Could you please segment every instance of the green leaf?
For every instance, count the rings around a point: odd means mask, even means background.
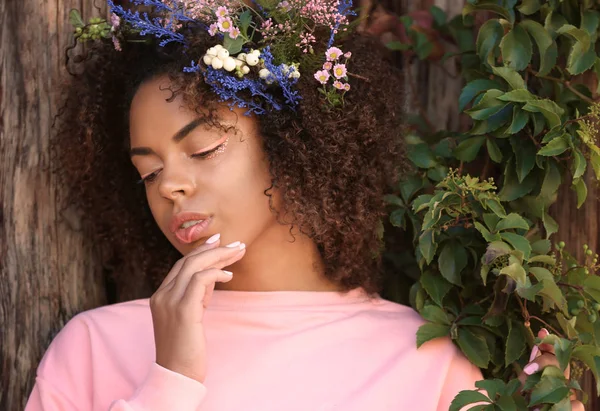
[[[509,85],[513,89],[525,89],[527,88],[523,79],[519,73],[513,69],[509,67],[491,67],[494,74],[504,79]]]
[[[421,252],[427,263],[427,265],[431,263],[434,257],[435,253],[437,249],[437,244],[434,238],[434,231],[431,229],[423,231],[419,238],[419,248]]]
[[[539,0],[522,0],[522,3],[517,8],[522,14],[526,15],[530,15],[535,13],[540,9],[541,5]]]
[[[516,289],[517,294],[526,299],[530,301],[535,302],[535,298],[538,294],[544,287],[543,283],[539,283],[532,285],[528,278],[526,286],[517,286],[517,291]]]
[[[595,51],[594,48],[590,48],[584,51],[584,44],[581,42],[576,42],[573,47],[569,55],[567,62],[567,71],[573,75],[577,75],[582,73],[590,69],[594,64],[598,56]]]
[[[249,28],[252,21],[252,15],[250,11],[251,10],[247,10],[245,11],[239,15],[239,20],[240,22],[239,26],[242,34],[247,37],[248,35],[248,28]]]
[[[505,358],[505,367],[509,368],[509,365],[520,358],[524,351],[526,347],[525,343],[526,339],[520,324],[513,321],[508,321],[509,330],[508,337],[506,341]]]
[[[561,27],[557,30],[557,34],[562,35],[567,35],[576,41],[576,43],[581,43],[581,47],[580,52],[583,53],[587,52],[590,48],[591,42],[590,34],[584,30],[576,27],[572,25],[566,24]]]
[[[554,41],[546,29],[539,23],[533,20],[523,20],[520,24],[529,34],[535,41],[540,54],[540,64],[539,75],[547,75],[555,65],[557,60],[557,48]]]
[[[570,398],[567,397],[552,406],[549,411],[571,411],[572,409],[572,404]]]
[[[486,139],[485,136],[475,136],[467,139],[463,141],[458,145],[454,151],[455,157],[460,160],[466,162],[470,162],[474,160],[479,152],[483,144]]]
[[[588,192],[587,190],[587,186],[583,178],[579,178],[579,179],[573,181],[572,189],[576,192],[577,200],[577,208],[580,208],[584,203],[587,197]]]
[[[591,275],[586,278],[584,282],[584,291],[592,297],[596,302],[600,302],[600,276]]]
[[[523,106],[523,110],[531,112],[538,112],[542,114],[545,118],[548,124],[550,129],[561,125],[561,117],[565,111],[560,107],[553,101],[546,99],[544,100],[539,100],[531,101]]]
[[[414,175],[411,175],[399,183],[400,194],[405,203],[409,203],[414,194],[423,187],[423,179]]]
[[[515,25],[503,38],[500,44],[500,47],[504,63],[509,67],[513,68],[518,71],[524,70],[532,59],[532,44],[529,36],[524,28],[519,25]]]
[[[581,23],[581,28],[584,30],[594,38],[599,26],[600,20],[600,13],[595,10],[586,10],[581,13],[582,20]]]
[[[442,275],[446,279],[451,283],[457,285],[461,285],[461,273],[468,263],[468,256],[465,248],[456,241],[450,241],[443,244],[438,260],[439,268]]]
[[[536,405],[546,403],[553,404],[559,402],[569,395],[569,389],[566,385],[564,379],[550,376],[546,377],[543,377],[537,385],[533,389],[531,393],[531,399],[528,406],[532,407]]]
[[[573,150],[574,155],[573,162],[573,179],[575,180],[583,176],[585,172],[587,166],[587,162],[582,152],[578,148]]]
[[[521,107],[515,106],[513,108],[513,119],[511,124],[510,122],[510,127],[506,130],[506,134],[516,134],[523,129],[527,123],[529,119],[529,114],[524,110]]]
[[[549,270],[541,267],[530,267],[529,272],[533,274],[539,282],[540,282],[545,286],[539,293],[539,294],[548,298],[552,301],[554,305],[565,313],[567,312],[567,304],[563,294],[559,288],[556,284],[552,275]]]
[[[407,155],[410,160],[419,168],[431,168],[438,164],[430,148],[427,144],[422,143],[420,144],[409,145]]]
[[[543,223],[546,233],[547,237],[548,237],[557,232],[558,232],[558,223],[546,212],[544,212],[542,219]]]
[[[487,3],[483,3],[477,4],[468,3],[464,5],[462,12],[463,17],[474,12],[479,11],[490,11],[494,13],[498,14],[507,20],[511,23],[513,23],[515,18],[514,11],[508,9],[504,7],[500,6],[496,4]]]
[[[406,226],[405,220],[406,208],[402,207],[395,210],[390,214],[389,222],[395,227],[405,228]]]
[[[490,352],[486,340],[481,336],[475,334],[465,327],[460,327],[458,330],[458,337],[457,341],[460,348],[471,362],[480,368],[487,368],[490,360]]]
[[[442,304],[444,296],[452,289],[452,285],[448,282],[440,275],[429,270],[426,270],[420,277],[420,282],[423,288],[436,304],[441,307],[444,304]]]
[[[562,181],[561,174],[559,169],[556,163],[556,160],[552,158],[548,158],[545,167],[545,174],[544,178],[540,192],[540,196],[550,199],[554,198],[559,188]]]
[[[486,146],[488,154],[490,157],[490,159],[496,163],[501,163],[503,156],[502,158],[502,153],[496,142],[494,138],[487,138],[486,141]]]
[[[519,183],[515,168],[514,158],[506,163],[504,174],[504,179],[502,187],[499,193],[499,196],[502,201],[513,201],[530,193],[538,182],[533,173],[526,177],[522,183]]]
[[[537,100],[537,97],[529,92],[528,90],[524,89],[517,89],[504,93],[496,98],[502,101],[513,102],[526,103],[532,100]]]
[[[459,111],[463,111],[466,106],[472,101],[475,96],[484,91],[495,89],[501,89],[502,85],[497,82],[493,80],[485,79],[477,79],[470,82],[462,89],[461,94],[459,98]]]
[[[435,6],[431,6],[429,10],[437,26],[441,26],[445,25],[447,20],[447,16],[444,10],[439,7],[434,5]]]
[[[448,336],[450,332],[450,326],[432,323],[427,323],[420,326],[417,332],[417,349],[423,344],[428,341],[436,338]]]
[[[510,213],[498,223],[495,229],[499,231],[511,229],[521,229],[528,230],[529,226],[523,217],[516,213]]]
[[[523,236],[514,233],[508,232],[504,232],[500,234],[501,239],[508,243],[512,246],[517,250],[523,252],[525,260],[529,258],[531,253],[531,246],[529,240]]]
[[[510,141],[516,160],[516,170],[519,182],[522,183],[525,178],[529,175],[535,164],[537,149],[533,141],[526,136],[522,135],[514,135],[510,137]]]
[[[407,43],[403,43],[399,41],[392,41],[385,44],[385,45],[389,50],[396,51],[404,51],[412,49],[412,45]]]
[[[569,147],[569,145],[566,137],[561,136],[552,140],[541,149],[538,153],[538,155],[545,156],[557,156],[565,152]]]
[[[590,162],[594,171],[595,176],[597,180],[600,180],[600,154],[599,154],[594,151],[590,151]]]
[[[446,325],[450,325],[450,321],[445,311],[441,308],[437,306],[429,304],[424,306],[420,313],[424,319],[433,323]]]
[[[71,9],[69,13],[69,21],[71,25],[75,28],[82,28],[86,25],[80,14],[79,10],[75,9]]]
[[[524,285],[526,281],[526,273],[522,265],[516,262],[505,267],[500,270],[500,274],[504,274],[515,280],[519,285]]]
[[[491,403],[491,401],[488,397],[481,393],[477,391],[473,391],[463,390],[458,393],[454,398],[450,404],[449,411],[460,411],[467,405],[474,403],[482,402],[486,402]]]
[[[476,120],[485,120],[489,118],[500,111],[508,104],[496,98],[504,94],[502,90],[493,89],[486,91],[482,98],[477,103],[474,107],[470,109],[465,111],[471,117]]]
[[[232,39],[229,35],[225,35],[223,41],[223,47],[228,50],[228,51],[230,55],[234,55],[240,53],[245,42],[244,38],[240,36],[239,35],[236,39]]]

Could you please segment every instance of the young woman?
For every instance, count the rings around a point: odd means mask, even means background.
[[[165,35],[129,42],[120,31],[126,25],[144,20],[114,6],[113,12],[112,42],[94,42],[70,86],[54,146],[61,162],[61,175],[75,201],[86,213],[105,263],[117,273],[144,272],[146,279],[117,274],[113,280],[122,288],[154,286],[151,297],[98,308],[75,316],[54,339],[38,368],[36,383],[25,410],[329,411],[446,410],[459,391],[472,388],[481,375],[446,337],[416,347],[416,331],[423,321],[415,310],[379,298],[380,220],[385,217],[382,197],[404,164],[400,146],[402,113],[399,75],[375,39],[348,34],[333,47],[322,47],[318,40],[291,42],[284,51],[308,45],[303,63],[276,66],[268,61],[276,52],[285,38],[285,16],[317,20],[318,8],[300,10],[299,4],[336,2],[287,2],[251,10],[264,20],[250,46],[235,59],[235,69],[227,70],[229,53],[223,53],[223,38],[248,35],[243,13],[249,6],[232,2],[163,2],[166,8],[176,3],[198,6],[195,25],[171,14],[160,21],[186,40],[159,46]],[[239,81],[254,74],[254,83],[227,88],[235,72]],[[270,13],[283,29],[273,34],[266,22]],[[76,33],[94,33],[90,25]],[[203,13],[218,23],[205,22]]]

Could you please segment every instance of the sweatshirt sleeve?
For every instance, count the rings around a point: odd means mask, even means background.
[[[94,402],[94,384],[93,375],[98,375],[98,370],[93,370],[94,365],[102,364],[102,358],[94,358],[93,343],[84,314],[79,314],[66,324],[51,343],[38,367],[34,386],[24,411],[90,411],[98,408]],[[206,387],[197,381],[153,363],[144,379],[129,398],[119,398],[109,399],[110,406],[107,411],[165,411],[169,410],[188,411],[196,411],[205,397]],[[103,379],[110,380],[111,375],[101,375]]]
[[[478,367],[469,362],[467,358],[454,346],[456,353],[450,364],[442,389],[437,409],[437,411],[448,411],[453,400],[460,391],[467,390],[476,390],[475,382],[483,379],[481,371]],[[464,407],[461,411],[465,411],[474,406],[475,404]]]

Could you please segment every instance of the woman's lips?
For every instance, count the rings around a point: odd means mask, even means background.
[[[186,228],[180,228],[175,231],[175,235],[178,241],[185,244],[189,244],[194,242],[200,239],[210,223],[210,218],[202,221],[190,227]]]

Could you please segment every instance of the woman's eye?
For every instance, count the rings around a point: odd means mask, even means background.
[[[208,151],[194,154],[191,155],[192,158],[196,158],[207,159],[212,158],[221,153],[225,150],[226,143],[224,143]]]
[[[156,180],[157,177],[160,171],[161,170],[158,170],[144,177],[137,182],[140,184],[147,184],[151,183]]]

